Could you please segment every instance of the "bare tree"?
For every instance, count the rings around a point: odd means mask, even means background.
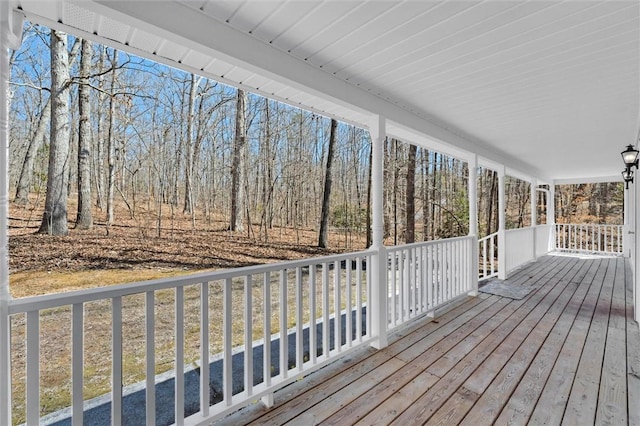
[[[185,179],[185,194],[183,212],[185,213],[194,214],[193,197],[193,187],[192,180],[194,156],[193,134],[196,93],[200,80],[201,79],[196,79],[196,75],[192,73],[190,80],[190,88],[188,100],[188,111],[185,144],[186,142]]]
[[[51,120],[51,96],[48,96],[46,101],[38,114],[38,123],[32,137],[29,140],[16,187],[16,194],[14,199],[14,203],[26,205],[28,202],[28,195],[32,187],[32,183],[36,159],[38,152],[45,143]],[[69,68],[71,68],[76,60],[80,45],[77,39],[68,55]],[[39,87],[40,92],[50,92],[49,88]]]
[[[322,248],[326,248],[328,244],[328,223],[330,208],[330,204],[332,180],[332,169],[336,140],[336,134],[337,122],[335,119],[331,119],[331,126],[328,150],[327,155],[326,167],[322,207],[319,235],[318,246]]]
[[[51,97],[49,97],[41,111],[36,130],[28,145],[27,150],[21,169],[20,175],[16,189],[16,194],[14,200],[15,203],[25,205],[28,203],[28,195],[31,189],[35,161],[37,153],[45,142],[47,129],[51,121]]]
[[[415,181],[416,157],[417,147],[412,144],[409,147],[407,172],[406,179],[406,224],[405,243],[413,243],[415,240]]]
[[[69,149],[70,127],[69,86],[70,82],[69,71],[67,33],[51,30],[51,92],[52,102],[51,106],[50,147],[47,189],[45,204],[45,209],[40,227],[38,232],[56,235],[68,235],[67,214],[67,185],[69,162]]]
[[[231,207],[230,224],[229,229],[232,231],[239,231],[243,229],[242,220],[243,212],[242,203],[244,199],[244,189],[242,184],[245,180],[244,178],[245,160],[246,138],[245,107],[246,101],[246,94],[243,89],[238,89],[237,94],[235,136],[233,151],[231,173],[232,177],[231,192]]]
[[[93,221],[91,209],[91,175],[90,171],[92,142],[91,137],[89,86],[89,76],[91,71],[92,43],[88,40],[83,39],[81,47],[80,70],[78,93],[79,123],[78,140],[78,206],[76,224],[76,228],[83,229],[90,229],[93,225]]]
[[[96,153],[95,158],[96,162],[95,167],[96,203],[96,205],[101,211],[105,205],[105,169],[104,165],[105,145],[104,141],[105,137],[105,120],[103,111],[107,98],[107,92],[104,87],[105,75],[101,72],[98,78],[98,86],[99,92],[98,96],[97,121]],[[99,62],[100,72],[105,67],[105,63],[107,59],[107,48],[102,46],[100,50]]]
[[[110,112],[107,133],[107,142],[108,146],[107,150],[108,172],[107,203],[107,225],[112,225],[114,222],[114,202],[115,180],[116,159],[115,136],[115,105],[116,101],[115,96],[116,73],[118,58],[118,51],[114,49],[111,61],[112,68],[111,77],[111,93],[109,103]]]

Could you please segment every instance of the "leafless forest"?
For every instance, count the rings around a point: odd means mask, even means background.
[[[338,250],[362,248],[369,244],[370,208],[370,139],[366,130],[141,58],[39,26],[28,24],[22,49],[11,53],[10,182],[14,216],[38,211],[37,228],[24,228],[31,233],[74,237],[74,232],[100,227],[109,230],[123,223],[133,223],[147,240],[166,236],[177,220],[194,230],[202,230],[205,225],[266,244],[285,229],[288,234],[314,233],[314,240],[296,238],[298,244]],[[467,163],[393,138],[385,141],[385,227],[387,244],[452,237],[468,233]],[[560,186],[556,188],[556,211],[560,222],[620,223],[623,187],[621,183]],[[478,183],[480,235],[497,231],[497,173],[480,168]],[[507,176],[507,227],[514,228],[530,225],[530,183]],[[539,192],[538,223],[545,223],[544,193]]]

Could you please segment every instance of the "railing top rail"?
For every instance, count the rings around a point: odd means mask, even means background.
[[[604,224],[584,223],[556,223],[556,226],[580,226],[601,227],[622,227],[625,225],[619,224]]]
[[[14,299],[9,302],[9,314],[14,314],[72,305],[78,303],[84,303],[116,297],[120,297],[154,291],[228,279],[250,275],[255,275],[313,265],[336,262],[369,256],[376,251],[370,249],[366,251],[347,253],[260,265],[191,274],[179,277],[166,278],[80,290]]]
[[[530,227],[530,226],[528,227],[519,228],[509,229],[505,230],[506,233],[510,233],[527,232],[531,232],[535,230],[535,227]]]
[[[410,248],[420,247],[434,245],[459,241],[470,240],[475,237],[469,236],[463,236],[461,237],[457,237],[437,240],[425,241],[395,246],[389,246],[385,247],[388,252],[391,251],[402,250]]]
[[[351,259],[360,258],[375,254],[375,249],[371,248],[365,251],[347,253],[260,265],[256,265],[216,271],[191,274],[179,277],[174,277],[102,287],[14,299],[9,302],[9,311],[11,315],[26,312],[72,305],[78,303],[84,303],[117,297],[122,297],[147,292],[199,284],[205,282],[219,281],[227,279],[250,275],[254,275],[327,263],[339,262]],[[415,243],[386,248],[390,251],[422,246],[434,245],[464,240],[468,240],[474,238],[469,236]]]
[[[479,244],[480,243],[486,240],[488,240],[492,238],[495,238],[498,234],[498,232],[497,232],[490,234],[484,237],[478,239]]]

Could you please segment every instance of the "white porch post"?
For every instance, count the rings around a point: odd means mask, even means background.
[[[387,346],[387,278],[388,274],[387,267],[387,256],[384,244],[384,223],[383,200],[384,141],[386,134],[386,119],[377,115],[372,118],[369,128],[372,146],[372,238],[372,252],[373,250],[371,277],[372,281],[371,290],[371,300],[368,304],[367,315],[371,315],[372,335],[377,338],[371,345],[379,350]]]
[[[629,197],[629,218],[630,226],[627,228],[634,233],[629,235],[631,255],[633,258],[631,262],[632,270],[634,306],[634,319],[640,324],[640,249],[640,231],[638,228],[639,221],[637,217],[638,213],[638,203],[640,200],[640,181],[636,178],[635,183],[631,185],[629,190],[627,190]]]
[[[533,177],[530,182],[530,199],[531,221],[531,227],[533,231],[532,248],[532,257],[534,260],[537,259],[536,235],[537,217],[537,180]]]
[[[630,214],[630,202],[631,194],[636,191],[623,190],[623,234],[622,238],[623,244],[623,256],[626,257],[630,256],[630,248],[631,238],[630,238],[632,230],[631,225],[629,214]]]
[[[478,241],[478,220],[477,197],[477,169],[478,163],[476,154],[471,154],[468,161],[468,191],[469,213],[469,236],[474,237],[474,238],[471,250],[471,261],[470,282],[472,286],[472,290],[468,294],[473,296],[477,295],[478,285]]]
[[[546,223],[551,225],[550,238],[548,250],[551,251],[555,251],[556,247],[556,239],[555,206],[555,185],[553,181],[549,185],[549,191],[547,195],[547,201],[546,212],[547,216]]]
[[[635,258],[634,257],[635,250],[634,249],[634,235],[636,224],[636,218],[634,213],[636,208],[636,196],[635,185],[628,190],[624,190],[623,200],[624,200],[624,211],[623,215],[624,219],[623,226],[623,256],[630,258],[631,266],[634,267]]]
[[[498,216],[499,221],[498,228],[498,278],[502,280],[507,279],[506,250],[507,252],[506,241],[506,222],[505,211],[506,207],[505,192],[505,169],[504,165],[500,165],[497,170],[498,174]]]
[[[8,247],[8,199],[9,195],[8,180],[8,152],[9,130],[8,126],[9,110],[9,87],[8,83],[10,78],[9,59],[9,48],[17,49],[21,41],[23,15],[13,11],[12,3],[3,0],[0,4],[0,425],[6,425],[11,424],[11,394],[10,361],[10,338],[9,303],[11,298],[9,290]]]
[[[533,227],[537,226],[538,217],[537,216],[537,199],[538,193],[537,188],[538,184],[536,179],[532,179],[530,183],[531,189],[530,187],[531,199],[531,226]]]

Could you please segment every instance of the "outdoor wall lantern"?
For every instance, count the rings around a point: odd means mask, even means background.
[[[629,183],[633,183],[634,178],[633,175],[632,167],[638,168],[639,163],[638,158],[639,151],[635,149],[633,145],[628,145],[626,149],[620,153],[622,157],[625,165],[625,170],[622,171],[622,175],[627,189],[629,188]]]

